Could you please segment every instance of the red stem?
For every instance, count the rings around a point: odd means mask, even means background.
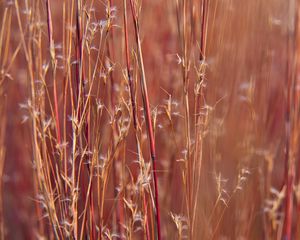
[[[138,124],[137,120],[136,107],[134,89],[134,85],[130,70],[130,65],[128,37],[127,17],[126,4],[126,0],[124,0],[123,5],[124,3],[124,22],[125,42],[126,61],[127,69],[127,75],[129,83],[131,102],[132,108],[133,122],[135,133],[137,151],[140,157],[140,149],[139,145],[137,131],[138,133]],[[145,212],[146,221],[145,226],[146,224],[146,238],[149,240],[150,238],[149,222],[147,219],[147,201],[145,195],[143,197],[144,212]]]
[[[158,240],[162,239],[161,238],[160,217],[160,213],[158,197],[158,185],[156,169],[157,169],[156,164],[156,151],[155,146],[154,133],[152,124],[150,107],[147,89],[144,68],[142,56],[141,45],[139,34],[138,18],[137,15],[133,2],[133,0],[130,0],[131,9],[134,23],[135,33],[138,50],[139,56],[139,62],[141,70],[141,88],[143,99],[144,110],[149,139],[150,141],[150,150],[152,162],[153,172],[155,200],[155,211],[157,227],[157,236]]]

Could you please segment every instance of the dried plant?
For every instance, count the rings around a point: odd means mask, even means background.
[[[36,1],[0,0],[0,203],[0,239],[259,239],[297,239],[300,233],[299,134],[299,45],[299,3],[295,0],[248,1],[188,0],[162,1],[125,0],[121,1],[105,0]]]

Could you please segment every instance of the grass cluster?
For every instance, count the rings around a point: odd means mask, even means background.
[[[1,239],[245,239],[296,239],[300,237],[299,138],[299,36],[298,2],[294,0],[247,1],[233,0],[62,0],[0,0],[0,211],[0,227]]]

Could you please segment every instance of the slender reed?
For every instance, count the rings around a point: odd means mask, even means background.
[[[157,236],[158,240],[162,239],[161,238],[160,213],[158,194],[158,186],[156,160],[157,162],[156,156],[156,152],[154,134],[152,124],[150,105],[149,100],[145,73],[143,59],[141,44],[139,29],[139,25],[138,16],[133,0],[130,0],[131,9],[134,25],[138,56],[138,60],[140,69],[141,79],[141,90],[143,99],[145,119],[146,119],[147,128],[149,140],[153,171],[154,189],[155,206],[155,210],[157,229]]]

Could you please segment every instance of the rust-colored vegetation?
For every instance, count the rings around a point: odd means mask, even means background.
[[[300,122],[300,62],[300,2],[296,0],[91,0],[0,0],[0,239],[159,239],[287,239],[300,239],[300,154],[299,150]]]

